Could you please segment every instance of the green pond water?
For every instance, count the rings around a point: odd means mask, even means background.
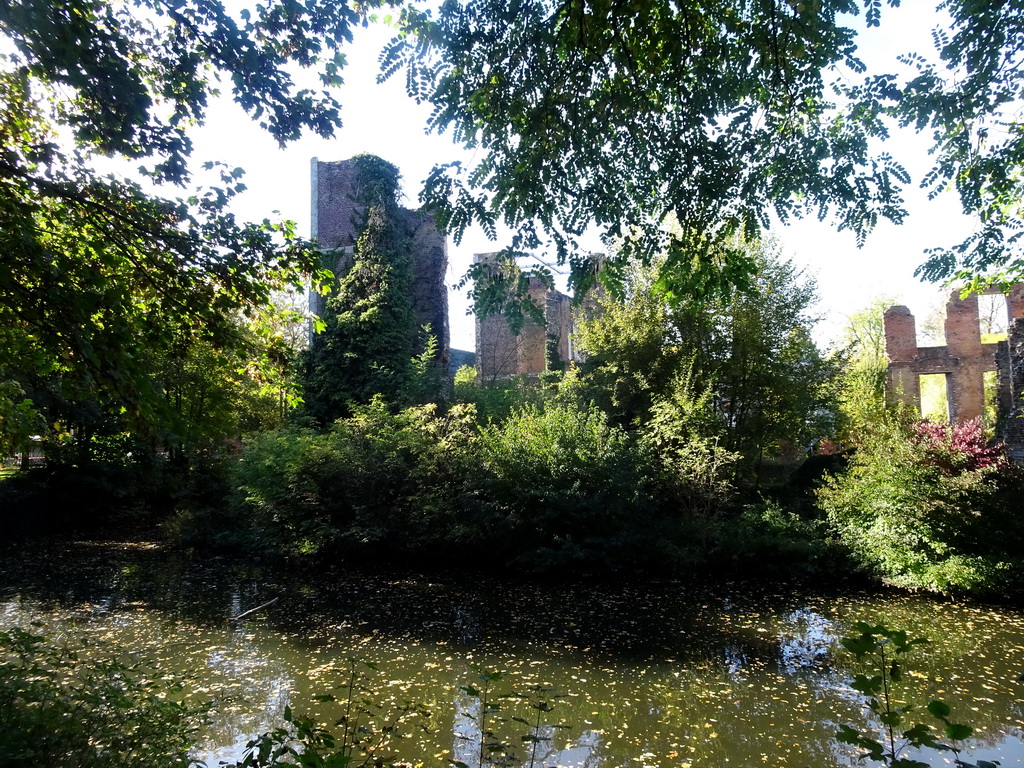
[[[540,737],[535,762],[547,766],[842,766],[859,764],[833,737],[840,724],[870,727],[861,700],[846,683],[856,670],[837,642],[857,620],[884,623],[933,640],[907,659],[903,698],[923,705],[936,696],[953,705],[953,719],[973,725],[977,736],[966,756],[1014,765],[1024,763],[1024,682],[1024,615],[1014,609],[893,593],[759,587],[750,583],[540,586],[471,577],[357,575],[344,572],[283,573],[251,564],[175,555],[145,544],[86,543],[23,545],[0,552],[0,628],[17,626],[102,640],[128,660],[148,659],[165,675],[184,678],[190,698],[212,702],[213,716],[196,755],[211,764],[241,756],[246,740],[280,722],[285,705],[325,722],[339,719],[342,704],[316,700],[324,692],[341,696],[354,658],[377,721],[388,722],[410,701],[432,713],[401,722],[390,748],[409,764],[445,766],[451,759],[477,765],[480,701],[462,689],[481,686],[479,669],[502,672],[488,693],[507,716],[533,722],[542,713],[540,728],[490,720],[511,742],[530,732]],[[226,619],[275,598],[279,601],[235,627]],[[531,708],[526,698],[495,698],[512,693],[548,701],[551,712]],[[926,758],[936,766],[952,758],[934,753]]]

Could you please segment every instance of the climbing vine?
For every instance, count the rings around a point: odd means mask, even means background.
[[[357,174],[355,189],[360,233],[353,254],[341,258],[336,292],[326,298],[322,312],[323,332],[316,337],[308,356],[304,397],[308,414],[323,424],[350,415],[352,404],[369,402],[376,394],[393,403],[405,398],[413,374],[412,361],[418,352],[415,316],[412,305],[413,262],[398,200],[400,175],[396,167],[370,154],[353,158]]]

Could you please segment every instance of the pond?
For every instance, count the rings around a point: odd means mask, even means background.
[[[1024,615],[1013,609],[902,594],[676,582],[644,585],[533,585],[496,578],[361,574],[337,570],[284,573],[255,564],[176,554],[145,543],[82,542],[18,546],[0,554],[0,628],[21,626],[49,633],[72,632],[114,644],[128,659],[150,659],[163,673],[185,679],[190,697],[212,702],[214,714],[196,755],[211,764],[241,756],[246,740],[280,722],[285,705],[327,723],[339,719],[344,701],[320,701],[327,693],[344,700],[351,674],[379,724],[391,723],[408,701],[431,715],[405,714],[389,749],[412,765],[479,764],[481,672],[501,672],[485,694],[501,710],[487,721],[528,758],[533,747],[520,736],[537,734],[536,764],[548,766],[843,766],[857,764],[849,749],[834,739],[839,724],[869,727],[861,698],[848,687],[854,664],[838,642],[858,620],[878,622],[932,639],[908,658],[901,696],[920,705],[938,697],[953,705],[953,719],[975,726],[977,737],[968,756],[1013,765],[1024,763],[1024,722],[1019,675],[1024,669]],[[226,619],[275,598],[277,602],[236,625]],[[935,753],[927,758],[937,766],[950,760]]]

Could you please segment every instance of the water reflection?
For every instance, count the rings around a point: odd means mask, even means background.
[[[452,758],[475,766],[480,752],[480,699],[462,693],[484,669],[504,672],[494,691],[501,711],[488,716],[489,730],[527,755],[534,747],[521,736],[537,736],[537,764],[573,766],[847,766],[855,761],[833,738],[840,723],[870,728],[859,698],[843,683],[855,671],[836,641],[858,619],[884,623],[931,637],[934,642],[910,661],[908,698],[923,703],[936,696],[955,704],[953,717],[976,726],[979,736],[975,757],[1018,765],[1024,758],[1019,672],[1024,669],[1024,620],[1017,611],[891,595],[752,592],[750,587],[689,589],[676,583],[610,590],[594,585],[552,588],[478,581],[473,584],[345,573],[289,576],[245,565],[164,556],[160,551],[111,549],[92,544],[54,552],[31,549],[0,559],[0,627],[38,625],[41,632],[80,632],[112,644],[131,657],[152,659],[166,675],[186,678],[191,697],[212,702],[215,714],[201,746],[208,763],[237,758],[246,740],[277,723],[286,703],[329,723],[341,717],[341,703],[314,701],[326,691],[345,699],[352,657],[375,664],[381,672],[360,666],[360,687],[379,723],[411,700],[432,710],[432,718],[410,720],[392,749],[409,761],[443,764]],[[234,628],[224,620],[275,597],[280,602]],[[553,689],[550,713],[531,707],[537,688]]]

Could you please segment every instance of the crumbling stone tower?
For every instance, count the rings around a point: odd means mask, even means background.
[[[447,288],[445,280],[448,260],[446,237],[438,230],[432,214],[401,208],[406,227],[414,274],[412,304],[416,317],[417,330],[424,325],[429,325],[438,342],[439,356],[438,364],[447,372],[449,353],[449,333]],[[358,228],[364,214],[355,201],[359,198],[357,187],[358,175],[356,163],[352,159],[334,162],[322,162],[314,157],[311,162],[312,221],[311,236],[324,251],[336,251],[338,260],[331,266],[339,273],[347,260],[352,257],[359,234]],[[320,314],[322,297],[311,291],[309,309],[315,314]]]

